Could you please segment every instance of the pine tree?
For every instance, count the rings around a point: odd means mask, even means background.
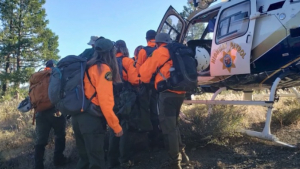
[[[206,25],[200,22],[199,22],[195,24],[190,24],[188,29],[186,33],[186,36],[184,40],[184,43],[186,43],[191,40],[193,40],[200,39],[205,29],[205,27]],[[186,19],[197,9],[194,7],[189,3],[187,3],[187,6],[183,6],[183,10],[180,14],[182,18]]]
[[[58,59],[58,38],[47,26],[49,21],[45,19],[46,15],[45,9],[42,7],[46,0],[0,0],[0,69],[1,71],[0,76],[2,88],[2,93],[4,93],[7,89],[8,84],[13,84],[17,89],[19,85],[28,81],[29,77],[34,71],[34,69],[42,65],[46,60],[53,59]]]

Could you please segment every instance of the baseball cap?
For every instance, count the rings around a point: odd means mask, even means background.
[[[110,51],[113,47],[114,46],[112,41],[108,39],[102,38],[100,38],[96,40],[94,45],[95,45],[94,47],[96,51],[101,52],[106,52]]]
[[[146,34],[146,39],[151,40],[149,39],[154,39],[156,35],[156,31],[152,30],[148,30]]]

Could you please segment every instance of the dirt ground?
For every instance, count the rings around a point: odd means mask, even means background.
[[[225,146],[210,144],[204,146],[200,144],[197,144],[196,140],[192,141],[190,140],[187,146],[187,153],[189,156],[192,163],[192,166],[182,168],[192,168],[196,169],[205,168],[209,169],[220,168],[300,168],[300,148],[290,148],[286,147],[267,141],[262,141],[262,140],[246,136],[238,138],[231,139],[229,145]],[[144,152],[140,154],[140,159],[142,159],[139,164],[136,164],[135,169],[157,169],[163,161],[166,155],[166,151],[161,150],[157,152],[153,151],[149,153],[148,152]],[[300,129],[282,129],[277,133],[280,137],[284,136],[281,141],[289,141],[294,143],[296,140],[300,140]]]
[[[187,154],[189,155],[192,165],[183,167],[184,168],[195,169],[206,168],[210,169],[219,168],[300,168],[300,148],[292,148],[284,147],[274,143],[246,136],[230,139],[228,145],[220,145],[210,144],[204,145],[196,140],[184,140],[187,144]],[[137,161],[133,169],[159,169],[161,164],[166,158],[166,153],[164,149],[160,148],[149,149],[139,152],[136,157]],[[27,152],[22,153],[16,158],[6,162],[7,169],[17,168],[21,169],[28,168],[27,166],[32,166],[33,160],[33,154],[31,149]],[[287,127],[275,131],[277,136],[283,141],[296,144],[300,138],[300,131],[297,126],[293,128]],[[61,169],[74,169],[78,159],[76,149],[73,148],[68,154],[71,159],[71,163],[65,167],[61,167]],[[52,169],[56,168],[49,161],[47,168]],[[48,150],[54,148],[48,145]],[[144,146],[141,142],[140,148]]]

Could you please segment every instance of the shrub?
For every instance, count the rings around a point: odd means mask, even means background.
[[[284,98],[276,106],[273,112],[272,119],[272,120],[274,123],[278,123],[282,126],[281,127],[289,125],[298,123],[300,120],[300,104],[298,100],[296,99],[290,99]]]
[[[188,123],[186,120],[185,122],[181,121],[181,129],[186,135],[186,137],[199,140],[200,138],[203,143],[213,143],[222,145],[228,143],[229,137],[237,137],[241,135],[236,131],[242,126],[242,122],[244,118],[243,109],[233,106],[229,106],[221,105],[213,106],[211,114],[208,114],[207,106],[203,105],[193,105],[188,108],[183,108],[185,114],[189,120]]]

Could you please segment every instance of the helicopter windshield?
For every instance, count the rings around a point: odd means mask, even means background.
[[[193,24],[190,24],[185,38],[185,42],[187,42],[191,40],[212,40],[214,33],[215,20],[214,18],[206,22],[202,22],[200,21]]]
[[[184,42],[185,43],[189,42],[191,40],[211,40],[213,39],[215,23],[216,19],[219,9],[207,13],[194,18],[190,23],[185,37]]]

